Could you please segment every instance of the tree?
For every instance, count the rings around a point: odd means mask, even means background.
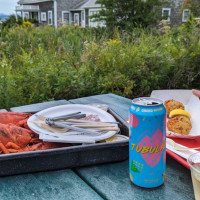
[[[95,2],[101,5],[101,10],[96,14],[91,17],[96,21],[100,21],[104,20],[109,28],[117,27],[126,28],[131,28],[137,26],[147,27],[147,26],[156,24],[162,17],[161,15],[161,11],[160,6],[164,4],[165,3],[160,0],[98,0]]]
[[[22,24],[22,18],[18,16],[18,21],[16,21],[16,19],[15,15],[10,15],[9,18],[7,18],[4,22],[3,20],[2,26],[3,30],[5,28],[11,28],[17,25],[18,24]]]

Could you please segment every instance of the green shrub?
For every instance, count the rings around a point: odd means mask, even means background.
[[[96,29],[92,28],[83,28],[71,26],[62,27],[55,29],[49,26],[43,27],[20,26],[2,31],[0,38],[0,108],[5,108],[50,100],[67,99],[112,92],[130,98],[149,95],[153,89],[188,88],[200,88],[200,69],[199,65],[200,61],[200,31],[194,22],[183,26],[177,29],[169,30],[164,34],[160,34],[155,31],[153,32],[139,28],[130,33],[124,31],[120,32],[116,29],[114,33],[109,32],[103,28]]]

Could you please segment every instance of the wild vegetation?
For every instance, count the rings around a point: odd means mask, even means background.
[[[97,0],[96,3],[100,4],[102,7],[99,13],[96,14],[92,16],[93,19],[97,21],[101,21],[101,20],[105,21],[108,28],[112,29],[117,26],[123,29],[129,30],[136,26],[145,27],[154,26],[158,23],[157,22],[161,20],[162,16],[160,6],[168,3],[160,0],[150,0],[146,1],[136,0],[108,0]]]
[[[171,29],[168,27],[164,27],[161,32],[156,30],[152,31],[140,28],[136,28],[129,32],[115,30],[114,33],[109,33],[106,29],[100,28],[96,29],[88,28],[83,28],[71,26],[61,27],[57,29],[48,26],[44,27],[33,27],[28,23],[12,28],[4,28],[0,33],[0,108],[5,108],[56,99],[69,99],[86,96],[105,93],[113,93],[132,98],[138,96],[145,96],[150,94],[152,90],[158,89],[181,88],[200,88],[200,29],[197,24],[193,19],[179,28]]]

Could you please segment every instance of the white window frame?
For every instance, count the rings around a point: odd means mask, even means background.
[[[47,13],[45,12],[41,12],[41,21],[45,22],[44,21],[46,22],[47,20]],[[44,16],[43,17],[43,15],[44,15]]]
[[[188,9],[184,9],[182,15],[182,22],[187,22],[188,19],[185,19],[185,11],[189,12],[190,14],[190,10]]]
[[[48,13],[48,23],[49,25],[53,25],[53,14],[52,10],[49,10]],[[51,23],[49,23],[50,15],[51,17]]]
[[[28,19],[29,19],[30,15],[29,12],[23,12],[23,21],[25,18]],[[26,18],[25,15],[28,14],[28,18]]]
[[[79,13],[74,13],[74,24],[75,22],[75,17],[77,14],[78,18],[78,24],[76,25],[80,25],[80,18]]]
[[[162,8],[162,16],[164,16],[164,11],[168,11],[169,14],[168,15],[167,21],[170,21],[171,15],[171,8]]]
[[[62,24],[64,24],[64,14],[67,14],[65,13],[69,14],[69,25],[71,22],[70,12],[68,11],[62,11]]]
[[[103,21],[93,22],[93,19],[90,19],[90,17],[88,23],[89,27],[98,27],[96,26],[105,27],[106,26],[105,23],[105,21]],[[93,15],[93,14],[90,13],[92,12],[96,12],[97,13],[102,9],[95,8],[97,9],[89,9],[88,13],[89,11],[89,17]]]
[[[85,21],[86,15],[85,14],[85,10],[82,10],[81,13],[81,26],[84,27],[85,27]]]

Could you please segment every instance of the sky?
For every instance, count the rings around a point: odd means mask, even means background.
[[[0,13],[7,14],[7,15],[14,14],[15,12],[15,6],[17,6],[17,2],[20,0],[0,0]]]

